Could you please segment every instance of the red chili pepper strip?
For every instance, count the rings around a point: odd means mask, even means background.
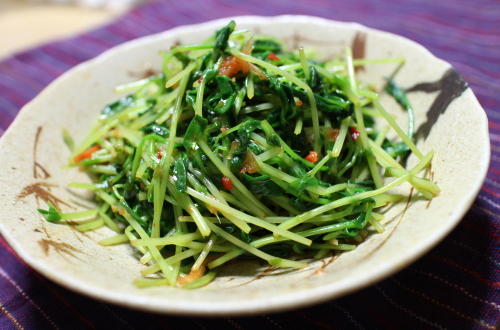
[[[243,75],[247,75],[250,70],[250,64],[247,62],[234,56],[229,56],[224,58],[221,63],[219,67],[219,75],[224,75],[229,77],[233,77],[241,72]]]
[[[94,145],[89,148],[81,153],[75,156],[74,155],[73,161],[76,163],[78,163],[84,160],[88,159],[92,157],[93,153],[101,149],[102,148],[98,145]]]
[[[318,161],[318,156],[317,152],[313,151],[310,151],[308,155],[305,158],[306,160],[310,162],[315,163]]]
[[[355,127],[350,127],[350,133],[353,140],[355,140],[359,137],[360,133],[358,129]]]
[[[228,190],[232,190],[233,188],[233,184],[230,178],[229,178],[225,176],[223,178],[222,176],[221,182],[224,189]]]
[[[271,52],[267,57],[269,60],[278,61],[281,59],[277,56],[276,55],[274,52]]]

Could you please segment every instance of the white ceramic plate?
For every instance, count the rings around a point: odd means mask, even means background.
[[[424,151],[436,151],[431,174],[442,190],[441,194],[430,202],[417,200],[391,208],[386,217],[391,220],[384,233],[371,236],[355,250],[342,255],[333,262],[329,260],[317,261],[301,271],[256,273],[253,263],[239,263],[227,268],[222,276],[205,288],[190,291],[169,287],[138,289],[132,284],[142,267],[127,246],[103,247],[97,244],[98,240],[112,235],[108,229],[82,234],[68,227],[45,222],[36,211],[37,206],[46,206],[44,201],[58,199],[69,205],[60,204],[64,211],[78,208],[78,197],[65,188],[69,182],[88,180],[79,170],[65,171],[61,169],[69,156],[61,137],[61,128],[67,128],[78,141],[85,135],[103,106],[117,98],[113,91],[114,86],[137,78],[131,75],[149,67],[159,68],[161,61],[157,51],[167,49],[176,42],[187,44],[199,42],[227,23],[228,19],[181,27],[126,43],[74,68],[55,81],[23,109],[0,141],[0,231],[11,245],[29,265],[57,283],[94,298],[143,310],[181,314],[223,315],[259,313],[288,309],[338,297],[376,282],[394,273],[415,260],[436,244],[455,227],[473,201],[485,177],[489,160],[489,142],[486,116],[472,92],[449,64],[435,57],[421,46],[405,38],[350,23],[341,23],[313,17],[299,16],[258,17],[233,17],[239,27],[273,35],[287,41],[292,48],[299,45],[313,46],[327,55],[338,54],[348,45],[354,45],[356,55],[370,58],[405,57],[408,62],[395,78],[401,86],[412,87],[409,97],[416,110],[417,125],[421,138],[418,145]],[[394,70],[394,65],[368,65],[359,74],[359,78],[382,86],[383,78]],[[405,113],[388,97],[382,101],[404,126]],[[409,187],[405,186],[400,189],[409,194]],[[409,166],[415,162],[410,157]]]

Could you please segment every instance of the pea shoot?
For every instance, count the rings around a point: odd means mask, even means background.
[[[89,174],[93,183],[72,183],[71,187],[89,189],[95,193],[96,208],[90,211],[62,213],[53,205],[41,212],[50,222],[75,226],[79,230],[92,230],[105,226],[115,231],[117,235],[101,240],[102,245],[129,244],[135,249],[145,267],[135,284],[141,287],[168,285],[193,289],[206,285],[216,278],[217,269],[235,258],[254,257],[276,267],[303,268],[311,258],[353,249],[371,233],[382,232],[384,219],[378,208],[400,201],[401,197],[390,193],[392,188],[405,183],[412,185],[425,199],[439,195],[438,185],[418,174],[430,166],[433,153],[421,153],[413,141],[414,110],[404,92],[391,77],[385,89],[409,114],[408,132],[403,131],[383,107],[373,86],[357,81],[354,65],[370,65],[370,61],[353,61],[350,49],[336,58],[326,61],[307,49],[290,50],[280,41],[265,35],[252,35],[249,31],[238,30],[232,21],[200,45],[177,45],[163,53],[162,72],[144,79],[116,87],[117,92],[128,94],[103,109],[96,124],[80,144],[74,144],[66,131],[64,141],[71,141],[70,165],[80,167]],[[408,170],[401,165],[412,152],[418,163]],[[389,130],[395,131],[395,139],[388,139]],[[384,182],[383,176],[394,178]]]

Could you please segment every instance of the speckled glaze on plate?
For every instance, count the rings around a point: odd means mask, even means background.
[[[157,51],[167,49],[176,42],[188,44],[202,41],[231,18],[181,27],[126,43],[72,69],[51,84],[24,108],[0,141],[0,231],[15,250],[30,266],[61,285],[94,298],[142,310],[176,314],[219,315],[252,314],[283,310],[315,303],[341,296],[385,278],[414,261],[436,244],[455,227],[472,203],[485,177],[489,161],[489,141],[486,115],[470,89],[449,64],[435,57],[423,47],[407,39],[352,23],[343,23],[307,16],[247,17],[233,17],[239,27],[273,35],[286,41],[291,47],[312,46],[327,56],[338,54],[347,46],[352,46],[356,57],[372,58],[405,57],[407,63],[396,77],[396,81],[408,90],[409,98],[415,108],[418,132],[418,146],[424,152],[432,150],[436,152],[430,173],[443,192],[430,202],[413,198],[387,210],[388,222],[384,233],[371,236],[356,249],[333,258],[312,262],[307,268],[296,271],[284,271],[260,266],[252,262],[239,262],[226,267],[215,282],[199,290],[184,290],[172,287],[136,288],[132,283],[143,267],[127,245],[103,247],[96,242],[113,234],[105,227],[94,232],[80,233],[69,227],[48,223],[35,211],[49,200],[66,211],[81,209],[91,205],[87,197],[66,188],[68,182],[89,180],[78,169],[62,170],[69,154],[63,143],[60,129],[67,128],[78,142],[94,122],[103,106],[117,98],[112,90],[116,85],[137,79],[137,72],[160,68],[161,59]],[[366,65],[358,74],[359,79],[372,82],[381,88],[384,76],[391,74],[395,65]],[[382,97],[382,103],[404,126],[406,115],[390,98]],[[410,186],[406,184],[398,190],[412,197]],[[415,159],[409,158],[408,166],[415,164]]]

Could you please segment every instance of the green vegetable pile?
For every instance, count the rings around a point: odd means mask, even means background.
[[[40,211],[48,221],[69,224],[82,231],[107,226],[118,234],[99,242],[104,245],[131,243],[145,267],[136,284],[142,287],[156,285],[177,285],[186,288],[198,288],[214,280],[219,267],[236,258],[257,257],[276,267],[303,268],[311,258],[321,258],[338,251],[352,250],[371,233],[383,231],[383,216],[377,208],[400,201],[402,196],[388,193],[391,188],[408,182],[426,199],[439,194],[439,188],[432,182],[416,175],[430,166],[432,153],[422,154],[412,141],[414,128],[413,110],[404,93],[390,77],[385,89],[408,114],[408,130],[404,132],[379,102],[379,96],[373,86],[355,81],[355,66],[383,63],[403,64],[403,59],[353,60],[350,48],[343,56],[325,61],[318,60],[321,56],[303,49],[289,51],[280,41],[268,36],[254,35],[245,30],[235,31],[235,23],[231,22],[202,44],[189,46],[175,46],[163,54],[163,67],[161,73],[118,87],[117,92],[129,94],[103,109],[99,119],[86,138],[75,148],[67,132],[64,137],[73,152],[69,165],[82,167],[91,177],[94,183],[72,183],[71,187],[90,189],[95,193],[97,209],[73,213],[62,213],[53,206]],[[417,165],[408,170],[401,165],[411,153],[418,159]],[[390,130],[395,131],[395,141],[386,137]],[[383,176],[395,178],[384,184]]]

